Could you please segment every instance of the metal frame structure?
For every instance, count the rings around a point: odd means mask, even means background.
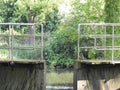
[[[0,26],[9,26],[9,33],[10,34],[4,34],[0,33],[0,37],[4,37],[7,36],[9,41],[7,42],[9,42],[9,46],[5,47],[1,47],[0,45],[0,49],[5,49],[9,50],[9,56],[8,54],[9,58],[8,56],[7,60],[14,61],[13,56],[13,50],[15,49],[19,49],[24,50],[22,49],[28,50],[33,49],[37,49],[37,48],[41,50],[41,57],[40,55],[41,58],[39,59],[43,60],[43,43],[44,45],[43,40],[43,33],[44,35],[43,28],[43,24],[29,23],[0,23]],[[33,38],[33,42],[32,46],[23,46],[19,47],[21,46],[15,47],[13,45],[13,41],[14,39],[12,38],[16,36],[17,38],[17,36],[22,37],[32,37]],[[33,32],[32,36],[31,34],[28,34],[16,35],[12,33],[14,32],[10,30],[11,29],[15,28],[13,27],[15,26],[31,26],[33,31]],[[36,42],[35,37],[40,37],[41,38],[40,42],[41,40],[41,46],[37,47],[35,45],[35,40]],[[35,27],[36,25],[40,25],[41,29],[41,34],[39,35],[36,34]],[[2,60],[4,59],[0,59],[1,60]]]
[[[119,30],[120,32],[120,23],[82,23],[78,25],[78,60],[80,60],[80,53],[81,49],[86,49],[88,48],[96,50],[104,50],[106,52],[108,50],[109,50],[113,53],[111,55],[111,59],[113,62],[115,58],[114,51],[116,50],[120,50],[120,46],[119,45],[117,46],[116,47],[115,42],[116,38],[120,38],[120,33],[116,34],[115,35],[116,29],[115,30],[116,26]],[[95,44],[92,46],[81,46],[81,42],[80,41],[81,37],[90,37],[94,39],[93,43]],[[91,29],[91,31],[89,31],[93,34],[89,34],[85,35],[82,33],[82,31],[84,27],[90,27]],[[97,46],[97,38],[103,38],[104,40],[104,45],[102,46]],[[103,28],[103,34],[97,34],[97,27],[99,27]],[[111,38],[111,46],[107,46],[106,43],[107,38]],[[107,32],[107,28],[110,27],[111,27],[111,34],[108,34]]]

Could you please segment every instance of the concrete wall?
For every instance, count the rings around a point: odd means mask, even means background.
[[[81,63],[77,61],[76,63],[75,61],[74,68],[74,90],[120,90],[120,65],[118,64],[100,64],[96,65]]]
[[[45,62],[37,63],[13,63],[11,64],[7,62],[8,63],[4,62],[0,62],[0,90],[45,90]]]

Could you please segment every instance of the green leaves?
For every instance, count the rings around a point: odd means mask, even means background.
[[[97,52],[96,50],[90,50],[88,54],[88,57],[94,59],[95,59],[95,54],[96,56]]]
[[[87,23],[92,22],[99,22],[104,21],[104,17],[103,15],[104,7],[103,9],[104,5],[103,7],[104,3],[104,0],[87,0],[87,2],[85,3],[81,3],[80,0],[75,0],[73,3],[74,10],[73,13],[75,16],[75,18],[80,18],[78,19],[79,21],[77,22],[82,23],[86,22],[84,23],[89,22]]]
[[[51,43],[47,45],[49,46],[46,46],[46,50],[47,48],[46,52],[49,54],[45,56],[51,66],[51,64],[53,65],[52,61],[53,63],[54,61],[54,66],[56,65],[68,67],[72,65],[74,60],[75,59],[77,58],[76,49],[77,37],[76,33],[77,35],[77,30],[65,30],[65,29],[61,27],[62,30],[58,30],[53,32],[51,38],[52,40],[48,43]]]
[[[105,16],[105,22],[113,23],[117,23],[120,22],[120,0],[105,0],[105,14],[106,18]]]

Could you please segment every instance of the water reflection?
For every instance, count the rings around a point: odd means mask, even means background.
[[[73,87],[63,86],[46,86],[46,90],[73,90]]]

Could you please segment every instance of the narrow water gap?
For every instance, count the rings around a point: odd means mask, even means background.
[[[48,71],[47,69],[46,78],[46,90],[73,90],[73,70],[71,69],[58,69],[52,70],[54,69],[49,69]]]

